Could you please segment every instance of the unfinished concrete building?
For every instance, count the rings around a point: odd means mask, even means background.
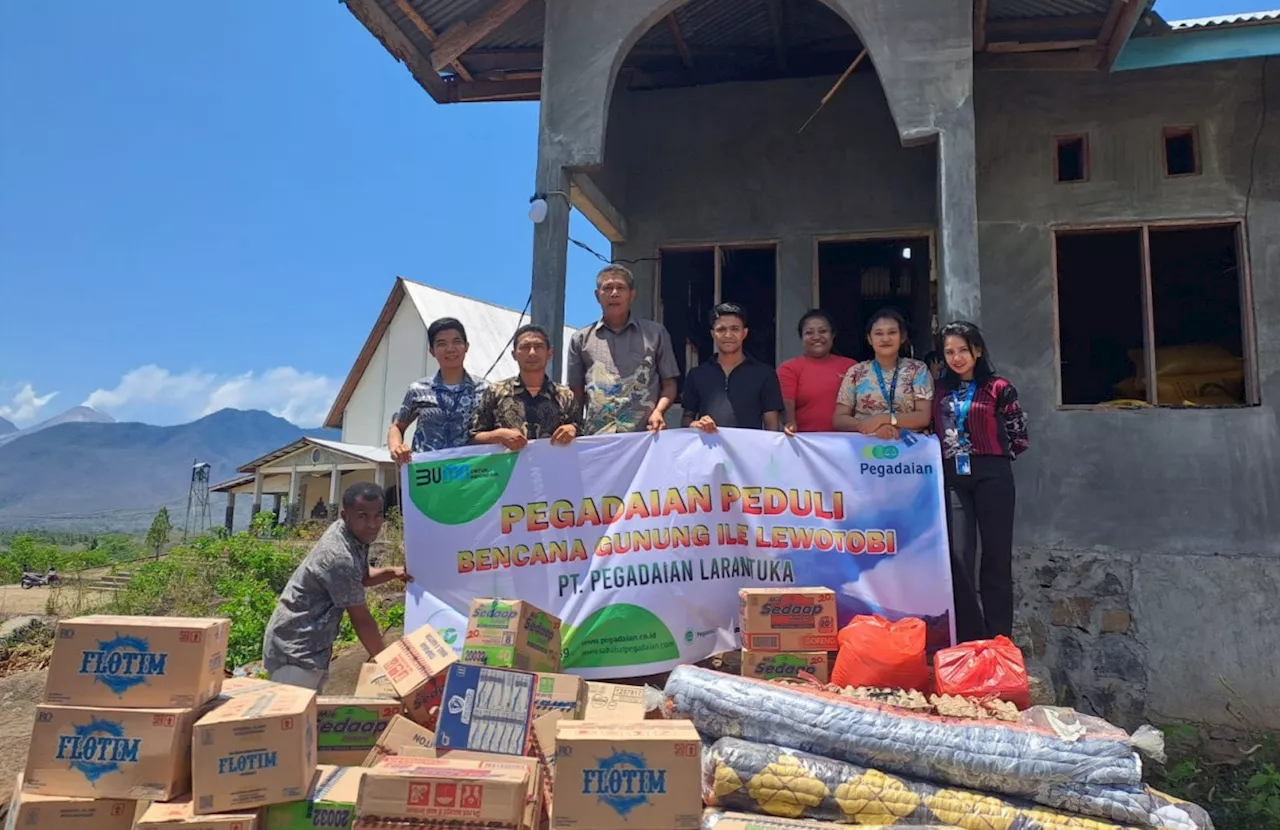
[[[532,191],[547,200],[547,214],[534,233],[532,314],[553,333],[562,331],[569,210],[575,205],[612,241],[614,258],[632,262],[640,288],[639,310],[667,324],[686,368],[712,356],[705,311],[722,298],[742,302],[752,317],[752,353],[774,362],[799,352],[794,323],[811,306],[831,312],[840,331],[836,349],[859,358],[863,321],[874,309],[893,304],[911,321],[918,356],[939,324],[961,317],[982,323],[998,368],[1017,384],[1031,419],[1033,450],[1018,463],[1019,639],[1052,669],[1070,702],[1128,725],[1145,718],[1231,723],[1242,704],[1260,725],[1280,726],[1280,353],[1280,152],[1280,71],[1268,58],[1280,49],[1280,14],[1169,23],[1144,0],[345,0],[351,11],[437,102],[540,100],[538,166]]]

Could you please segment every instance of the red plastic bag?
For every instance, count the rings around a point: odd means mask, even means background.
[[[1030,707],[1028,678],[1022,653],[1014,643],[1002,634],[993,639],[968,642],[937,652],[934,657],[935,683],[937,693],[990,699],[997,698],[1012,703],[1021,710]]]
[[[892,623],[878,615],[854,617],[838,634],[839,650],[831,680],[835,685],[856,687],[867,686],[928,691],[929,681],[926,653],[926,624],[919,618],[906,618]]]

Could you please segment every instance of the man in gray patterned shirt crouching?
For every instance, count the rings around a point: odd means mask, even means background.
[[[367,606],[365,589],[394,580],[411,581],[403,567],[368,568],[368,547],[377,537],[384,522],[384,494],[380,486],[366,482],[351,485],[343,494],[341,517],[328,528],[295,570],[284,590],[268,624],[264,639],[264,662],[270,680],[322,692],[328,676],[331,655],[344,611],[348,614],[358,638],[371,657],[383,649],[382,633]]]

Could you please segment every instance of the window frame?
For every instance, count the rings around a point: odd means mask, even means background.
[[[1201,175],[1202,169],[1202,158],[1199,131],[1197,125],[1175,125],[1163,127],[1161,134],[1163,168],[1162,172],[1164,179],[1184,179]],[[1193,168],[1191,172],[1174,174],[1169,171],[1169,160],[1168,143],[1169,139],[1181,136],[1190,136],[1191,143]]]
[[[1053,171],[1053,178],[1055,185],[1076,185],[1088,183],[1091,179],[1091,160],[1090,135],[1086,132],[1058,135],[1054,136]],[[1061,176],[1060,153],[1063,146],[1069,142],[1081,141],[1081,159],[1082,177],[1078,179],[1064,180]]]
[[[1060,223],[1049,226],[1052,282],[1055,408],[1060,411],[1142,411],[1157,410],[1198,411],[1231,410],[1261,406],[1257,367],[1258,363],[1247,219],[1240,215],[1222,217],[1091,223]],[[1150,248],[1151,230],[1193,230],[1216,228],[1235,228],[1239,279],[1239,296],[1244,367],[1245,401],[1231,406],[1205,407],[1177,406],[1157,403],[1158,393],[1153,318],[1154,312]],[[1146,407],[1128,409],[1100,404],[1067,404],[1063,402],[1061,333],[1062,325],[1059,297],[1058,235],[1140,231],[1141,246],[1143,311],[1142,317],[1144,353],[1146,357]]]

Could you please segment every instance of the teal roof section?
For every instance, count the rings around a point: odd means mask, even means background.
[[[1127,43],[1113,67],[1112,72],[1129,71],[1219,61],[1259,58],[1280,54],[1280,10],[1169,22],[1167,32],[1146,37],[1134,38]]]

